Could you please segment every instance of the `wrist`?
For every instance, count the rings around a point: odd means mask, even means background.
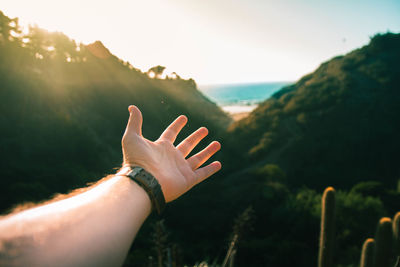
[[[151,213],[151,202],[150,198],[144,189],[137,184],[128,177],[124,175],[121,175],[117,173],[114,177],[115,180],[114,185],[115,183],[114,189],[112,189],[111,195],[114,195],[123,200],[125,204],[139,206],[144,210],[147,215]]]
[[[140,186],[147,194],[151,202],[152,210],[155,210],[159,215],[163,212],[166,203],[164,195],[160,184],[156,178],[150,173],[145,169],[139,166],[130,166],[125,164],[119,171],[117,175],[121,176],[125,176],[129,178],[134,182]]]

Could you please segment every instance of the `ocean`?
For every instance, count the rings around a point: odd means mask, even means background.
[[[292,83],[293,82],[265,82],[263,83],[232,84],[209,85],[199,86],[199,90],[210,99],[222,108],[226,113],[234,114],[252,111],[261,102],[268,98],[283,87]]]

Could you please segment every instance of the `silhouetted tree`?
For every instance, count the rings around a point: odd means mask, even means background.
[[[12,19],[4,15],[4,14],[1,10],[0,13],[0,43],[6,43],[10,41],[12,41],[19,40],[19,36],[21,33],[20,27],[18,23],[18,18],[14,18]]]
[[[162,75],[166,67],[160,65],[156,65],[158,66],[155,66],[151,68],[146,72],[150,75],[152,75],[153,74],[155,78],[161,78]]]

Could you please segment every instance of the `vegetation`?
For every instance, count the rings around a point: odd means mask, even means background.
[[[394,248],[394,256],[398,267],[399,265],[400,267],[400,212],[397,212],[393,220],[393,230]]]
[[[301,78],[297,83],[284,88],[263,103],[248,117],[232,125],[226,140],[237,145],[232,147],[237,151],[238,161],[257,166],[268,163],[277,164],[287,173],[287,179],[291,188],[305,185],[311,188],[321,190],[328,184],[341,188],[349,189],[357,183],[364,181],[377,181],[387,188],[395,188],[400,170],[397,153],[400,147],[400,140],[395,133],[400,130],[400,116],[398,107],[400,102],[399,86],[400,82],[400,69],[398,63],[400,59],[400,34],[387,33],[383,35],[377,35],[372,38],[370,44],[343,56],[338,56],[323,64],[314,72]],[[240,143],[235,141],[241,139]]]
[[[25,201],[36,201],[50,197],[55,192],[63,193],[97,179],[121,164],[120,140],[128,117],[127,106],[135,103],[144,113],[144,135],[151,139],[157,138],[165,127],[179,114],[187,114],[190,118],[189,125],[182,136],[206,124],[210,129],[212,138],[226,127],[230,120],[220,109],[201,94],[192,80],[174,79],[152,79],[129,64],[113,56],[99,41],[87,46],[77,43],[58,31],[52,33],[36,27],[30,27],[28,34],[21,33],[17,19],[10,19],[0,12],[0,97],[1,101],[0,140],[2,154],[0,164],[2,170],[0,182],[0,210],[4,212],[17,203]]]
[[[318,267],[328,267],[332,266],[333,252],[334,246],[335,232],[334,232],[336,216],[335,215],[336,204],[335,201],[335,191],[332,187],[328,187],[324,192],[322,199],[321,216],[321,225],[319,254]]]
[[[360,267],[373,267],[373,255],[375,248],[375,242],[373,238],[368,238],[364,243],[363,245],[360,263]]]
[[[375,239],[374,262],[374,267],[387,267],[391,266],[392,256],[392,247],[393,241],[392,226],[392,222],[390,218],[385,217],[380,220],[377,227],[376,235]]]
[[[379,221],[375,237],[375,239],[369,237],[363,244],[360,263],[360,267],[368,267],[366,266],[374,267],[397,266],[398,262],[397,253],[394,254],[393,246],[398,240],[396,230],[391,230],[397,228],[398,222],[393,221],[387,217],[383,217]],[[335,240],[334,236],[335,212],[335,191],[331,186],[325,189],[322,199],[321,222],[319,257],[318,266],[332,266],[333,251]],[[394,218],[398,215],[399,211]]]
[[[375,35],[369,44],[344,56],[337,57],[321,65],[315,72],[305,76],[296,83],[281,90],[263,103],[246,118],[231,125],[224,139],[224,154],[225,172],[220,181],[227,199],[237,199],[239,203],[252,204],[256,213],[255,234],[237,252],[236,263],[244,266],[250,258],[253,266],[315,266],[318,258],[317,252],[318,218],[321,209],[320,196],[315,190],[320,191],[329,183],[337,189],[336,198],[337,207],[334,266],[356,266],[360,261],[360,248],[366,236],[373,236],[374,225],[381,217],[391,215],[399,210],[400,196],[398,186],[400,166],[396,155],[400,142],[395,134],[399,129],[399,114],[400,95],[398,89],[400,82],[400,69],[397,62],[400,58],[400,34]]]
[[[373,37],[369,45],[324,63],[313,73],[307,75],[294,84],[284,88],[263,103],[248,117],[232,124],[227,115],[200,93],[192,79],[184,80],[175,73],[164,76],[165,67],[157,66],[144,73],[116,57],[98,41],[87,46],[77,43],[61,33],[31,27],[26,34],[21,31],[17,19],[11,19],[0,12],[0,147],[2,152],[0,163],[0,211],[6,212],[18,203],[46,199],[56,192],[64,193],[98,179],[119,166],[121,162],[120,141],[128,117],[127,106],[134,103],[144,112],[144,136],[154,140],[179,113],[188,115],[189,123],[180,138],[203,125],[210,129],[209,139],[222,139],[222,152],[217,155],[223,162],[223,171],[195,188],[188,194],[168,205],[163,222],[152,216],[139,233],[124,266],[165,265],[165,261],[175,266],[192,265],[201,262],[242,266],[315,266],[318,262],[318,240],[321,210],[327,215],[322,227],[329,232],[333,208],[327,202],[321,205],[321,192],[329,183],[335,187],[335,242],[327,241],[333,248],[332,266],[358,266],[361,248],[366,236],[373,236],[377,220],[398,213],[400,200],[398,153],[400,142],[395,133],[400,130],[399,90],[400,78],[400,34],[389,33]],[[362,256],[364,266],[371,266],[371,253],[379,243],[377,237],[365,243]],[[393,220],[396,254],[399,258],[399,214]]]
[[[149,76],[154,76],[156,78],[161,78],[162,75],[166,67],[158,65],[157,66],[150,68],[147,72],[148,75],[149,73]]]

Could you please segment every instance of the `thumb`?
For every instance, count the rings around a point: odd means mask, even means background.
[[[143,120],[141,112],[136,106],[132,105],[131,104],[128,108],[130,115],[127,126],[126,131],[127,132],[134,132],[139,135],[141,136],[142,134],[142,124]]]

